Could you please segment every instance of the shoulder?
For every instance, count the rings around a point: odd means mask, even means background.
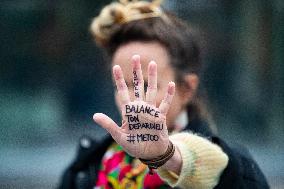
[[[227,166],[221,176],[220,181],[216,188],[225,188],[229,186],[236,188],[269,188],[265,177],[261,170],[251,155],[247,148],[239,144],[235,143],[228,143],[224,141],[224,140],[217,136],[211,136],[210,138],[212,142],[216,144],[221,147],[224,152],[228,155],[229,161]]]
[[[215,134],[211,131],[209,125],[206,121],[200,120],[195,120],[188,124],[186,129],[206,138],[211,142],[219,146],[228,157],[229,161],[227,166],[220,177],[220,183],[215,187],[219,189],[224,188],[269,188],[265,177],[261,170],[246,147],[239,144],[224,140]]]

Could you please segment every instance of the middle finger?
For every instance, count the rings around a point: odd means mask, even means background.
[[[141,66],[140,60],[140,56],[138,55],[134,55],[132,58],[133,77],[134,91],[134,96],[135,96],[137,100],[143,100],[144,92],[144,83],[142,71]]]

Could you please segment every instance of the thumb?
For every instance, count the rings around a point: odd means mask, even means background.
[[[120,128],[119,127],[113,120],[106,115],[102,113],[95,113],[93,116],[94,121],[109,132],[112,136],[116,136],[117,135]]]

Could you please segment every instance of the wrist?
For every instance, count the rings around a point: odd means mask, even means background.
[[[148,166],[150,170],[150,174],[153,174],[153,170],[163,166],[164,164],[172,158],[175,153],[175,145],[169,140],[167,149],[165,153],[164,154],[154,158],[150,159],[144,159],[140,158],[140,161]]]
[[[178,146],[175,145],[175,151],[173,156],[162,166],[160,167],[163,169],[174,172],[175,174],[180,175],[181,170],[182,166],[182,157],[179,149]]]

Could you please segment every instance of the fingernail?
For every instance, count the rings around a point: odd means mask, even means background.
[[[96,113],[93,115],[93,119],[96,120],[100,115],[100,113]]]
[[[140,60],[140,55],[136,55],[138,54],[134,55],[133,54],[132,59],[136,62]]]
[[[170,81],[169,84],[171,87],[175,87],[175,83],[172,81]]]
[[[153,60],[151,60],[149,64],[153,65],[156,64],[154,65],[158,64]]]

